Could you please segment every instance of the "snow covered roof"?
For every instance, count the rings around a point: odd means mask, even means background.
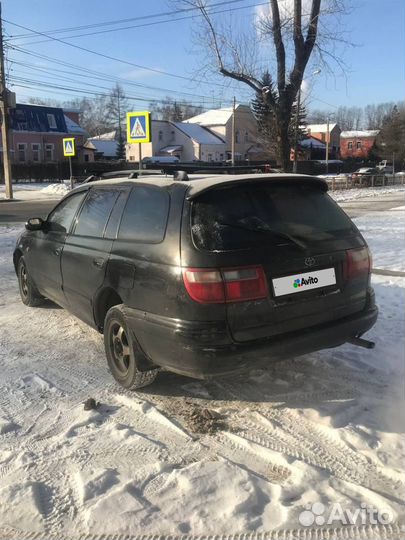
[[[328,129],[327,124],[309,124],[311,125],[307,125],[307,130],[311,132],[318,133],[327,133]],[[330,123],[329,126],[329,132],[333,130],[337,125],[337,123]]]
[[[206,128],[198,124],[189,123],[181,122],[174,122],[175,127],[187,135],[191,138],[196,142],[202,144],[224,144],[225,142],[221,138],[210,131]]]
[[[340,136],[343,138],[352,138],[371,137],[376,137],[379,133],[380,130],[353,130],[351,131],[342,131]]]
[[[86,134],[85,130],[72,120],[65,114],[64,117],[68,133],[79,134]]]
[[[225,108],[209,110],[201,114],[185,120],[186,123],[190,123],[204,125],[226,125],[231,118],[233,113],[233,107],[225,107]],[[250,111],[250,107],[243,105],[238,104],[235,106],[236,110],[246,110]]]
[[[91,140],[102,140],[115,141],[116,135],[116,130],[112,130],[114,131],[109,132],[96,136],[92,137]]]
[[[95,148],[97,153],[102,153],[104,157],[116,157],[117,149],[118,142],[114,140],[104,140],[96,138],[92,138],[87,140],[92,143]]]

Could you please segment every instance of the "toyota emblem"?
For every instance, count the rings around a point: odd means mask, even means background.
[[[311,267],[316,264],[315,258],[311,257],[307,257],[309,258],[306,258],[304,262],[306,266]]]

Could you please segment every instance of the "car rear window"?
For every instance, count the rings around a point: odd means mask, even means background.
[[[302,245],[310,241],[325,240],[350,232],[353,228],[352,222],[327,194],[318,187],[307,185],[277,185],[263,183],[211,190],[193,201],[191,220],[192,237],[197,248],[210,251],[224,251],[253,248],[262,245],[264,241],[275,245],[293,243],[296,238]],[[290,236],[290,241],[286,235]]]

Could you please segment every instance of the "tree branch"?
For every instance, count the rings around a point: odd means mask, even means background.
[[[282,37],[280,16],[278,4],[278,0],[270,0],[270,2],[272,13],[272,29],[273,39],[275,47],[277,60],[277,84],[279,92],[279,96],[283,92],[285,88],[286,62],[286,58],[285,49]]]

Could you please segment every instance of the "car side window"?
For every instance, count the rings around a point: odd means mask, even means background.
[[[91,189],[84,203],[80,213],[77,219],[74,234],[83,236],[98,237],[102,237],[109,217],[117,199],[120,193],[119,189]]]
[[[55,232],[66,233],[69,231],[72,221],[84,198],[87,192],[83,191],[72,195],[63,200],[49,215],[47,219],[48,229]]]
[[[159,243],[164,240],[169,209],[169,204],[170,198],[168,193],[162,189],[150,186],[135,186],[130,193],[122,218],[119,230],[118,238],[122,240],[129,240],[146,243]]]

